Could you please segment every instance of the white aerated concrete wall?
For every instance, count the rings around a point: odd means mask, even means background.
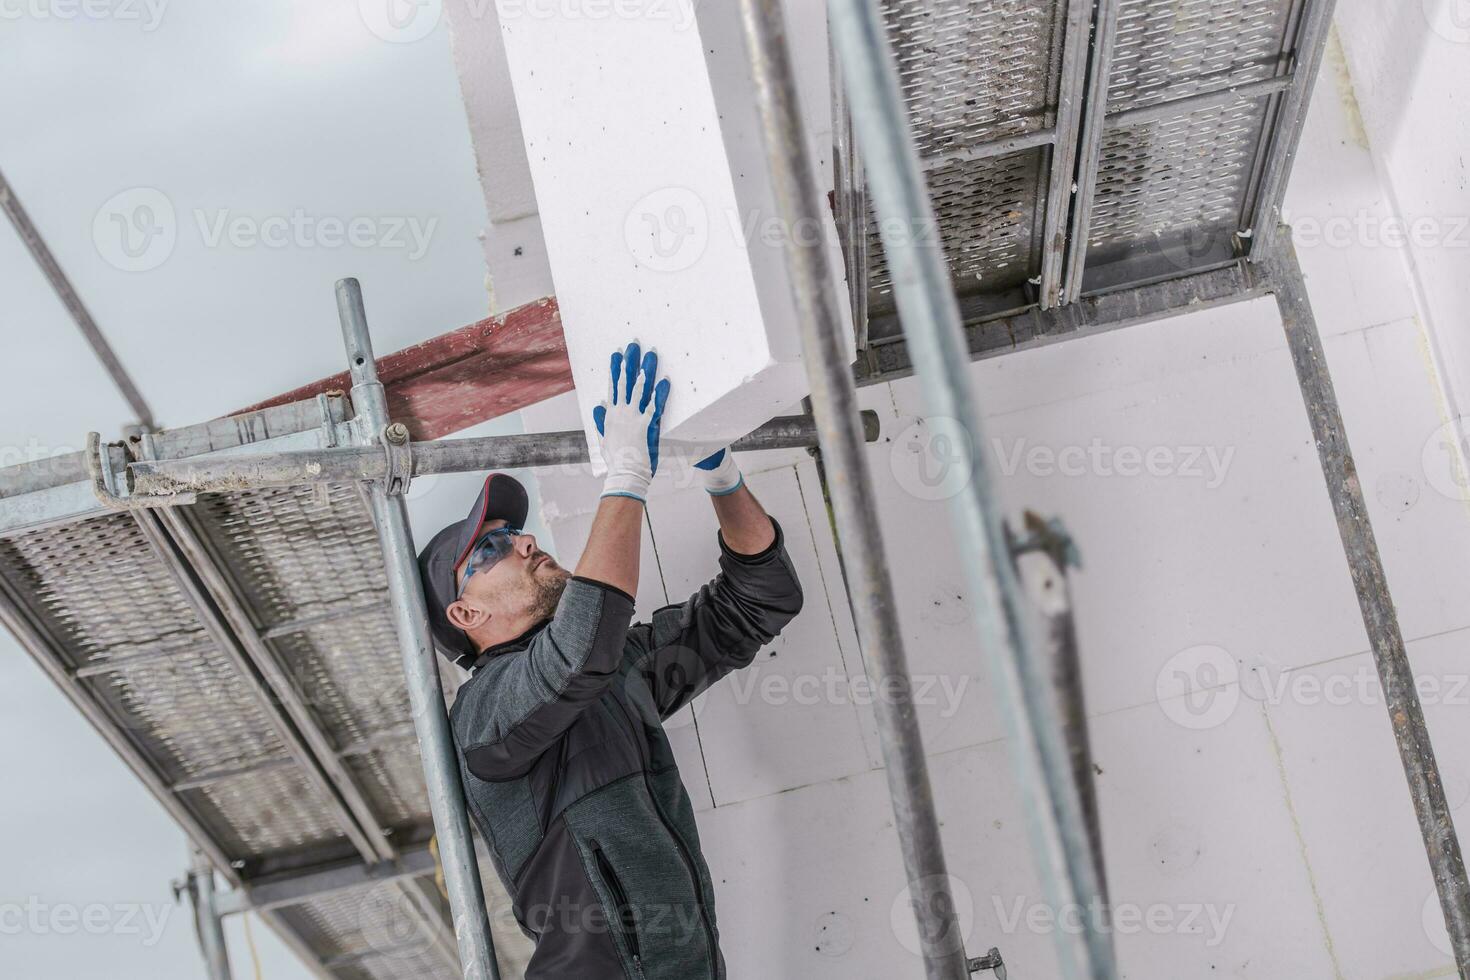
[[[1074,587],[1122,975],[1143,980],[1238,978],[1387,980],[1452,975],[1443,926],[1275,305],[1269,298],[974,365],[1009,513],[1029,508],[1065,519],[1083,554]],[[717,886],[723,945],[735,980],[893,980],[919,977],[871,702],[812,460],[802,453],[745,456],[750,485],[780,522],[807,589],[806,611],[748,673],[723,681],[672,726]],[[1302,261],[1449,795],[1463,832],[1470,832],[1470,518],[1444,432],[1464,362],[1467,254],[1450,246],[1409,251],[1353,230],[1346,238],[1301,236]],[[941,420],[925,419],[917,382],[865,388],[861,400],[883,417],[884,440],[869,449],[909,656],[925,702],[921,718],[971,955],[999,945],[1016,979],[1054,978],[1055,911],[1045,907],[963,572],[948,520]],[[1297,220],[1363,215],[1381,227],[1407,199],[1450,220],[1463,213],[1463,115],[1445,116],[1466,90],[1467,47],[1423,52],[1439,75],[1402,77],[1393,96],[1353,83],[1381,66],[1380,12],[1367,0],[1342,0],[1342,42],[1324,68],[1288,203]],[[682,600],[715,571],[714,518],[701,492],[673,471],[656,484],[645,542],[639,610]],[[599,483],[588,475],[543,474],[542,503],[560,560],[573,565],[585,539]],[[579,408],[565,397],[526,412],[528,431],[574,425]]]

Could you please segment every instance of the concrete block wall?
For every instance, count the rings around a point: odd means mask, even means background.
[[[1085,562],[1073,578],[1110,884],[1120,912],[1117,948],[1125,977],[1180,980],[1210,977],[1378,980],[1453,975],[1443,927],[1275,305],[1270,299],[1141,326],[973,365],[1008,513],[1027,507],[1065,519]],[[804,614],[749,672],[725,680],[672,724],[717,886],[723,943],[734,977],[888,979],[923,975],[904,904],[904,882],[862,665],[813,463],[803,452],[746,456],[750,485],[782,525],[809,596]],[[1393,254],[1360,240],[1301,244],[1303,264],[1452,805],[1470,827],[1469,744],[1470,516],[1433,441],[1451,403],[1416,285]],[[926,416],[915,380],[864,389],[862,402],[882,415],[884,439],[869,450],[912,670],[926,691],[920,715],[970,954],[1000,946],[1015,977],[1054,977],[1053,918],[1041,893],[1022,810],[948,520],[942,436],[955,427]],[[1359,138],[1350,76],[1330,65],[1315,100],[1288,206],[1297,214],[1394,213],[1372,154]],[[682,599],[715,570],[714,518],[700,490],[673,472],[657,481],[648,514],[640,611]],[[560,560],[573,565],[586,536],[599,483],[588,474],[542,473],[543,512]],[[566,397],[525,412],[530,432],[578,423]]]
[[[1467,258],[1470,254],[1470,180],[1464,148],[1470,140],[1470,107],[1466,81],[1470,74],[1470,10],[1462,0],[1423,0],[1400,7],[1366,0],[1342,0],[1336,14],[1343,71],[1352,83],[1351,103],[1357,114],[1353,135],[1368,151],[1387,202],[1402,228],[1369,224],[1367,234],[1384,243],[1377,248],[1402,264],[1416,293],[1416,315],[1433,333],[1433,348],[1442,358],[1451,405],[1459,415],[1470,392],[1470,336],[1462,327],[1470,296]]]

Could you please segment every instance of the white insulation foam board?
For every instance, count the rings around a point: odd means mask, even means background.
[[[790,408],[807,394],[786,252],[795,233],[820,241],[829,251],[839,309],[850,318],[835,225],[824,207],[822,228],[787,230],[778,217],[761,139],[755,94],[734,4],[701,3],[697,14],[688,0],[618,0],[580,5],[527,0],[497,0],[500,25],[583,420],[592,438],[591,410],[605,398],[610,355],[632,339],[659,352],[660,373],[673,383],[664,418],[664,438],[714,447],[729,442]]]

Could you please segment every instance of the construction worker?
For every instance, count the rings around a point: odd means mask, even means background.
[[[456,696],[451,715],[466,795],[522,928],[537,945],[525,977],[534,980],[717,980],[724,978],[710,875],[702,856],[694,815],[661,722],[726,674],[745,665],[801,610],[803,594],[777,525],[751,494],[728,450],[696,463],[718,517],[719,574],[684,603],[658,609],[646,623],[632,623],[646,494],[658,466],[661,418],[670,382],[657,380],[657,357],[634,344],[612,356],[608,401],[593,412],[608,472],[589,537],[574,574],[564,569],[522,529],[528,510],[526,491],[503,473],[489,475],[468,517],[438,532],[419,557],[435,640],[442,653],[473,671]]]

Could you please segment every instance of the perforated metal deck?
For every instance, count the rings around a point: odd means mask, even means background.
[[[383,879],[364,877],[357,887],[301,888],[300,901],[271,900],[261,914],[325,977],[448,978],[460,976],[446,905],[422,851],[433,832],[376,532],[357,487],[333,485],[204,495],[191,507],[126,513],[93,507],[38,527],[0,527],[0,616],[220,867],[229,867],[244,894],[273,883],[276,892],[334,869],[373,868]],[[271,410],[245,420],[156,435],[149,446],[160,457],[224,449],[318,448],[328,444],[346,411],[336,399]],[[497,941],[507,976],[520,976],[529,946],[506,916],[498,917]],[[18,500],[71,494],[80,461],[60,460],[53,485],[6,499],[13,524]],[[507,904],[492,871],[484,882],[493,907]]]
[[[884,0],[882,5],[896,51],[915,138],[939,222],[943,248],[968,325],[975,325],[1032,309],[1047,309],[1099,294],[1204,272],[1264,253],[1257,245],[1274,233],[1282,191],[1330,12],[1324,0],[923,0]],[[873,346],[900,338],[889,273],[876,217],[865,198],[861,162],[850,133],[851,120],[839,97],[837,105],[838,214],[851,282],[867,285],[852,300]]]

